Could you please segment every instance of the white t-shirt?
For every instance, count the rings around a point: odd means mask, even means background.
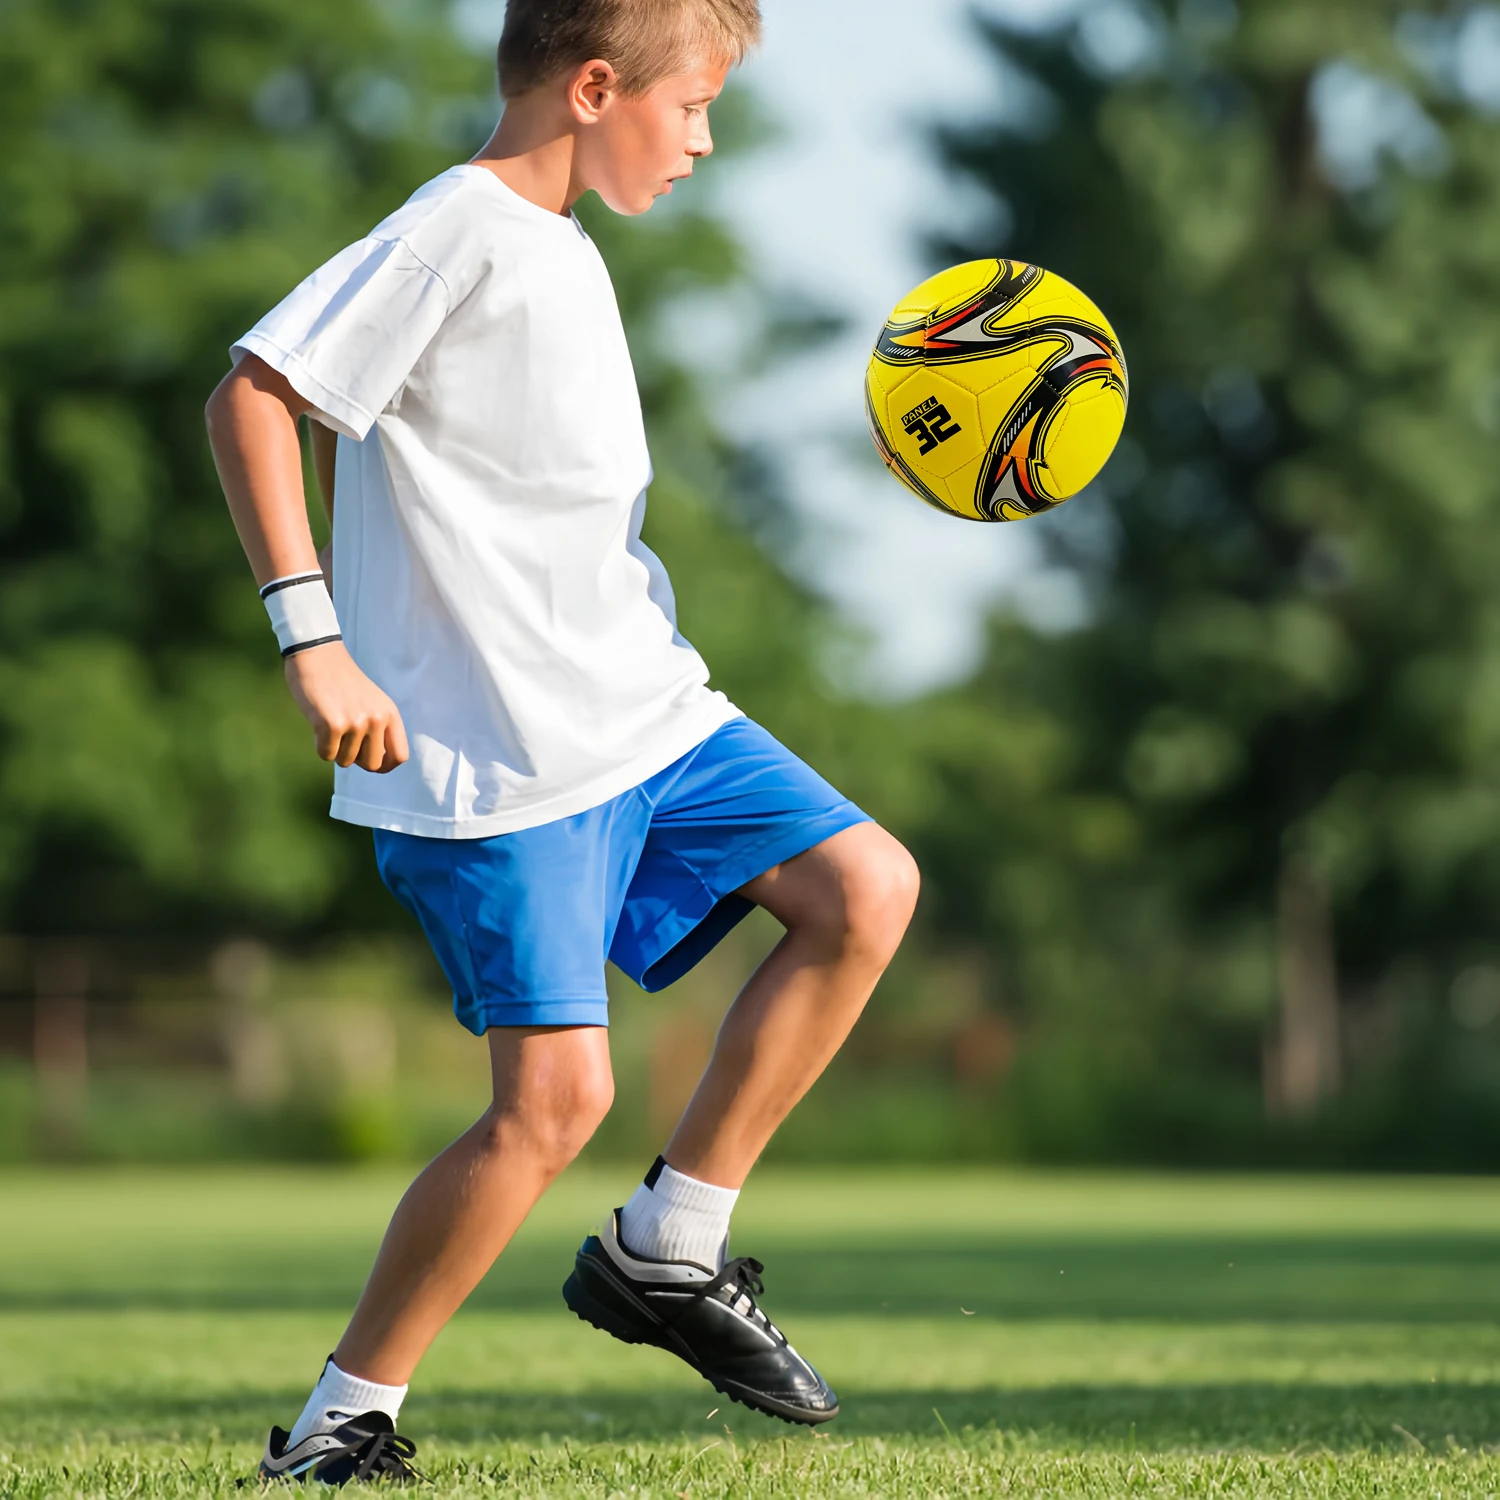
[[[352,768],[336,771],[333,816],[358,824],[447,839],[482,837],[542,824],[599,805],[658,773],[739,712],[709,687],[705,663],[676,630],[674,596],[662,565],[640,540],[650,465],[634,374],[610,279],[596,248],[577,222],[524,200],[485,168],[465,165],[443,172],[365,238],[320,267],[234,346],[271,364],[339,434],[334,529],[334,602],[350,654],[399,706],[411,741],[411,761],[383,777]]]

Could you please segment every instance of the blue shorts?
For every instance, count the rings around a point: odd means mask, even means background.
[[[606,958],[648,991],[662,990],[686,973],[754,908],[737,890],[759,875],[868,817],[759,726],[742,717],[727,723],[691,752],[631,791],[588,811],[533,828],[482,839],[447,840],[376,830],[375,847],[380,875],[390,890],[418,919],[453,989],[455,1014],[477,1036],[494,1026],[607,1025]]]

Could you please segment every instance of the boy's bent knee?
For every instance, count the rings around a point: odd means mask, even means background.
[[[897,839],[881,830],[883,837],[843,871],[844,925],[849,943],[886,963],[893,956],[911,919],[920,889],[920,874],[914,858]]]
[[[809,933],[844,952],[883,965],[894,955],[912,915],[920,888],[919,867],[901,843],[876,824],[861,824],[818,849],[818,860],[810,865],[790,910],[779,914],[789,927]]]

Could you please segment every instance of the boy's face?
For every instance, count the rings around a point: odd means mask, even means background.
[[[691,175],[695,161],[713,150],[707,108],[721,93],[730,64],[726,62],[700,62],[685,72],[662,79],[641,96],[630,97],[613,90],[601,90],[591,102],[596,106],[591,128],[581,133],[577,166],[581,187],[594,189],[615,212],[628,215],[644,214],[659,196],[671,192],[673,181]]]

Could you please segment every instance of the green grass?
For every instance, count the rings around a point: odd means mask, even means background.
[[[980,1173],[766,1173],[753,1182],[736,1219],[736,1248],[768,1261],[769,1307],[842,1394],[845,1415],[815,1436],[730,1406],[665,1354],[618,1345],[571,1319],[556,1295],[581,1232],[630,1186],[630,1173],[578,1172],[563,1181],[428,1358],[402,1420],[443,1493],[574,1496],[1117,1495],[1480,1496],[1500,1488],[1500,1194],[1486,1181],[1121,1177]],[[0,1496],[227,1494],[253,1465],[267,1425],[290,1420],[341,1326],[403,1179],[388,1173],[224,1171],[0,1174]]]

